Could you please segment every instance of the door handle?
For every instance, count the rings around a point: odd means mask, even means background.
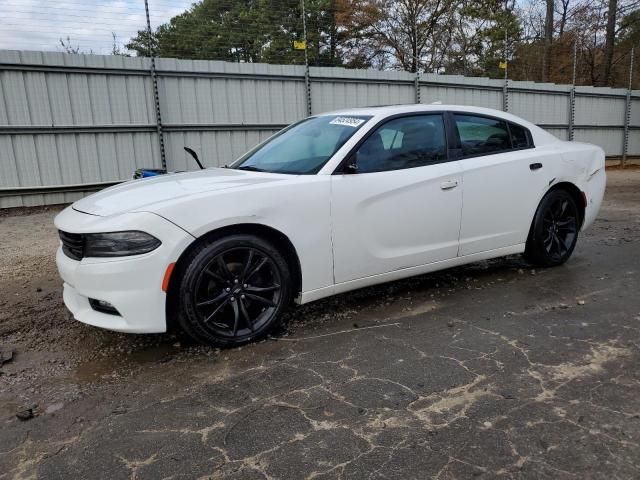
[[[530,170],[536,170],[542,168],[542,163],[533,163],[529,165]]]
[[[442,182],[440,186],[442,190],[449,190],[454,188],[458,186],[458,182],[455,180],[450,180]]]

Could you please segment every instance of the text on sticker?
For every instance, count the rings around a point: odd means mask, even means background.
[[[352,127],[357,127],[361,125],[365,120],[359,118],[351,117],[337,117],[331,121],[330,124],[347,126]]]

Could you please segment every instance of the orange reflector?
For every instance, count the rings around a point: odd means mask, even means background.
[[[175,261],[174,263],[170,263],[167,268],[162,282],[162,291],[167,292],[169,285],[170,279],[175,266]]]

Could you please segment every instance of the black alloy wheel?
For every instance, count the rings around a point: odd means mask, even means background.
[[[286,262],[282,256],[270,243],[251,235],[234,235],[200,246],[191,254],[180,285],[178,320],[183,329],[192,337],[200,342],[218,346],[236,346],[263,337],[278,322],[285,307],[289,304],[291,296],[290,273]]]
[[[530,262],[543,266],[553,266],[562,264],[570,257],[576,245],[580,223],[580,216],[578,208],[574,199],[568,192],[562,189],[556,189],[547,194],[541,202],[536,213],[529,238],[526,246],[525,255]]]

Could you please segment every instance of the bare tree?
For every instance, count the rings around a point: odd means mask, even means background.
[[[553,41],[554,25],[554,0],[546,0],[546,11],[545,22],[544,43],[543,70],[542,81],[548,81],[550,76],[551,64],[551,46]]]
[[[378,66],[391,64],[404,70],[415,72],[421,70],[436,71],[442,67],[453,37],[453,15],[460,0],[373,0],[358,18],[358,30],[362,32],[362,36],[367,42],[367,49],[375,54],[374,65]]]
[[[61,38],[59,39],[60,45],[63,50],[64,53],[71,54],[78,54],[82,53],[80,47],[78,46],[73,46],[69,36],[67,36],[66,39]]]
[[[569,15],[569,8],[571,0],[560,0],[559,10],[560,11],[556,12],[560,14],[559,37],[562,37],[564,34]]]
[[[124,50],[118,41],[117,36],[115,32],[112,32],[112,48],[111,55],[126,56],[130,56],[130,54],[125,51]]]
[[[606,30],[603,60],[602,63],[602,73],[598,79],[598,85],[602,86],[606,86],[609,84],[609,80],[613,58],[615,38],[616,28],[616,22],[618,6],[618,0],[609,0],[608,2]]]

